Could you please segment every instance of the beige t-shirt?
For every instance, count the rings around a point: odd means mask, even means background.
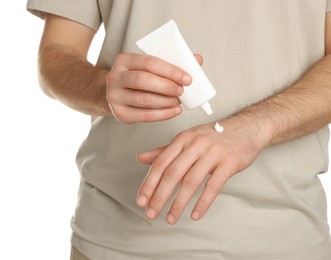
[[[97,30],[103,22],[106,33],[98,63],[110,69],[118,52],[140,52],[135,42],[169,20],[174,19],[191,49],[205,57],[203,68],[217,90],[217,96],[210,101],[215,114],[207,118],[199,109],[186,111],[177,118],[162,122],[152,123],[122,124],[109,117],[93,117],[90,134],[82,144],[77,156],[77,163],[81,176],[77,208],[71,223],[73,231],[72,244],[92,260],[119,259],[130,260],[134,259],[265,260],[331,260],[331,251],[329,229],[327,222],[325,194],[317,175],[327,170],[329,129],[326,127],[317,132],[296,140],[267,148],[258,157],[252,166],[230,179],[207,214],[201,221],[193,222],[189,214],[199,194],[195,196],[177,225],[171,226],[164,221],[165,211],[154,223],[147,220],[142,209],[135,204],[136,194],[149,168],[138,163],[134,157],[137,153],[167,144],[181,131],[197,125],[221,119],[243,107],[261,100],[296,81],[307,69],[324,55],[325,12],[331,11],[331,2],[325,0],[114,0],[29,0],[27,6],[30,11],[42,17],[45,12],[53,13],[79,22]]]

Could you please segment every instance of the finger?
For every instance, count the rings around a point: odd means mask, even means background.
[[[175,117],[182,113],[182,108],[179,106],[170,108],[152,109],[141,108],[126,106],[118,108],[113,107],[112,105],[112,110],[114,115],[116,119],[122,122],[128,123],[143,122],[151,122],[162,121],[170,119]]]
[[[156,94],[150,92],[142,91],[134,91],[127,89],[126,89],[125,93],[122,97],[120,101],[123,104],[134,107],[147,108],[168,108],[175,107],[180,105],[179,99],[176,97],[169,97]]]
[[[136,157],[139,162],[145,164],[152,164],[154,161],[160,154],[165,148],[165,146],[164,146],[151,151],[141,153],[137,154],[137,156]]]
[[[193,212],[192,210],[191,218],[196,221],[200,220],[205,214],[208,210],[214,201],[215,199],[219,194],[224,185],[228,179],[227,175],[224,173],[224,169],[221,167],[219,167],[215,169],[215,170],[209,178],[204,188],[204,190],[198,201],[195,206]]]
[[[196,59],[200,65],[201,67],[203,63],[203,57],[199,54],[194,54],[194,55]]]
[[[141,207],[146,207],[149,201],[158,185],[164,171],[177,156],[182,150],[181,144],[175,142],[165,148],[163,152],[155,159],[146,177],[141,186],[136,199],[137,204]]]
[[[149,219],[155,219],[161,212],[169,199],[174,192],[178,184],[180,183],[184,176],[189,170],[198,158],[198,154],[195,150],[191,149],[186,149],[184,152],[180,153],[166,169],[163,174],[160,180],[158,185],[149,201],[147,211],[146,209],[146,214]]]
[[[211,164],[209,156],[198,160],[188,172],[182,180],[182,182],[178,192],[172,204],[166,217],[167,222],[170,224],[176,224],[183,212],[186,207],[195,193],[201,185],[208,174],[211,171],[210,166]]]
[[[191,84],[192,80],[191,76],[186,72],[182,69],[174,65],[154,56],[137,54],[129,53],[123,53],[118,55],[115,63],[119,65],[124,67],[129,70],[143,70],[175,82],[179,85],[183,86],[187,86]]]
[[[181,95],[184,90],[182,86],[168,79],[145,71],[140,71],[136,70],[134,71],[130,70],[122,73],[121,75],[123,86],[127,88],[141,90],[155,93],[163,95],[176,97]]]

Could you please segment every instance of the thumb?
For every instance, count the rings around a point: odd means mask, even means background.
[[[151,165],[158,156],[164,149],[166,147],[161,147],[154,150],[146,152],[143,152],[136,155],[136,159],[141,163],[143,164],[147,164]]]
[[[203,63],[203,57],[199,54],[194,54],[194,55],[196,59],[200,65],[201,67]]]

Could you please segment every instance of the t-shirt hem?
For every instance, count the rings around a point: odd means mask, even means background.
[[[111,250],[110,249],[106,249],[102,246],[96,245],[98,244],[93,243],[81,238],[74,233],[72,233],[71,242],[72,246],[76,248],[79,252],[85,256],[90,259],[96,260],[100,260],[113,259],[114,256],[117,255],[116,252],[110,252]],[[323,254],[314,254],[312,251],[310,256],[302,257],[300,257],[300,260],[330,260],[331,258],[331,247],[329,247],[327,251]],[[287,258],[286,259],[282,258],[280,259],[276,257],[268,260],[286,260]],[[126,258],[125,259],[132,259],[132,255],[131,255]],[[112,254],[111,259],[109,255],[109,254]],[[244,259],[247,260],[255,260],[253,259]],[[116,256],[115,259],[118,259],[118,256]],[[291,257],[287,259],[289,259],[293,260]],[[137,257],[137,259],[142,259],[138,257]],[[123,259],[125,258],[119,257]],[[182,258],[180,259],[184,259],[186,258]]]
[[[71,245],[87,258],[91,258],[90,254],[88,252],[86,245],[84,247],[85,242],[73,233],[72,232],[71,241]]]

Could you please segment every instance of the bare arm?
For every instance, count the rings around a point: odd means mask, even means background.
[[[331,14],[326,14],[325,49],[325,57],[320,60],[295,83],[291,86],[261,102],[245,109],[233,116],[235,120],[246,117],[249,117],[248,121],[254,122],[264,130],[268,129],[269,141],[261,147],[284,142],[306,135],[318,130],[331,122]]]
[[[39,50],[39,79],[41,87],[47,95],[58,100],[72,108],[87,114],[96,115],[111,115],[109,107],[106,101],[105,80],[108,71],[101,68],[95,67],[87,61],[87,53],[90,45],[95,33],[92,29],[82,25],[60,17],[52,15],[46,15],[45,26],[44,31]]]
[[[271,145],[285,142],[318,130],[331,122],[331,14],[327,14],[326,23],[326,56],[318,62],[299,80],[295,84],[263,101],[244,109],[227,119],[221,122],[225,129],[223,133],[218,133],[213,129],[214,123],[198,126],[180,133],[168,146],[159,148],[153,151],[139,154],[138,159],[143,163],[152,164],[147,177],[143,183],[137,197],[137,204],[142,207],[146,207],[146,216],[153,221],[158,216],[178,184],[180,184],[180,188],[165,219],[170,224],[176,223],[195,192],[207,176],[211,173],[203,192],[196,204],[191,216],[195,220],[201,219],[213,202],[228,179],[235,174],[243,170],[253,163],[257,155],[265,148]]]
[[[269,133],[269,140],[266,146],[284,142],[306,135],[318,130],[331,122],[331,55],[329,54],[316,64],[297,82],[292,86],[277,94],[259,103],[248,108],[233,116],[233,120],[243,117],[250,117],[250,120],[264,129],[268,129]]]
[[[183,85],[191,84],[191,77],[183,70],[158,58],[146,55],[127,53],[119,54],[111,70],[107,68],[99,68],[89,63],[86,58],[88,50],[95,33],[92,29],[73,21],[58,16],[47,14],[44,31],[40,46],[39,57],[40,84],[45,93],[72,108],[81,112],[92,115],[113,116],[120,121],[127,123],[156,121],[169,119],[176,116],[182,112],[178,98],[183,92]],[[202,57],[197,57],[200,62]]]

